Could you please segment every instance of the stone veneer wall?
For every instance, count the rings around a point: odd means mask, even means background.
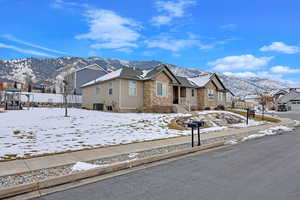
[[[171,81],[169,77],[163,72],[157,76],[155,80],[151,80],[147,81],[144,82],[144,107],[146,112],[172,112],[173,108],[173,86],[171,85]],[[165,97],[156,96],[156,81],[159,81],[167,84],[168,86],[168,95],[169,96]]]

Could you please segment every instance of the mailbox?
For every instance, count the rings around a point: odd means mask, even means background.
[[[205,123],[204,121],[193,121],[193,123],[197,124],[198,128],[201,127],[202,127],[206,124]]]
[[[249,117],[251,118],[255,118],[255,110],[250,110],[249,113]]]
[[[191,137],[192,135],[192,147],[194,147],[194,128],[197,128],[198,130],[198,146],[202,145],[201,144],[200,135],[200,127],[203,127],[205,125],[204,121],[193,121],[192,123],[188,123],[187,125],[190,129],[191,128],[192,133]]]
[[[193,122],[194,123],[188,123],[188,127],[193,129],[194,128],[198,128],[198,124]]]

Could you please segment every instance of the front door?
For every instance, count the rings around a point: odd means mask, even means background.
[[[179,103],[178,92],[178,86],[173,86],[173,104],[178,104]]]

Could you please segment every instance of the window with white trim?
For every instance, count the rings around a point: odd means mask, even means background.
[[[218,92],[218,99],[219,101],[223,101],[223,93],[222,92]]]
[[[210,89],[208,89],[208,98],[210,99],[214,99],[214,90]]]
[[[136,96],[137,94],[137,82],[135,81],[129,81],[128,84],[128,92],[129,96]]]
[[[195,90],[193,88],[191,91],[191,96],[194,97],[195,95]]]
[[[96,87],[95,91],[96,95],[100,95],[100,86],[96,86]]]
[[[164,97],[168,96],[168,85],[166,83],[160,82],[156,82],[156,96],[160,96]]]
[[[109,82],[108,85],[108,95],[113,95],[113,86],[112,82]]]

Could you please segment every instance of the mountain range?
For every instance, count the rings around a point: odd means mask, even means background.
[[[32,58],[8,60],[0,60],[0,78],[3,78],[23,82],[25,81],[25,74],[29,74],[34,79],[36,83],[41,83],[46,82],[55,83],[57,76],[63,72],[63,68],[67,66],[71,70],[76,70],[91,64],[97,64],[110,71],[118,69],[127,66],[146,69],[162,64],[163,62],[154,60],[146,61],[125,61],[118,59],[112,59],[96,57],[85,58],[75,57],[60,57],[58,58]],[[232,91],[237,96],[244,96],[248,94],[253,94],[257,92],[262,92],[285,88],[295,87],[297,86],[291,84],[273,80],[262,78],[241,78],[219,74],[219,75],[226,87]],[[180,67],[172,64],[168,64],[172,71],[179,76],[193,76],[204,73],[210,73],[200,69]]]

